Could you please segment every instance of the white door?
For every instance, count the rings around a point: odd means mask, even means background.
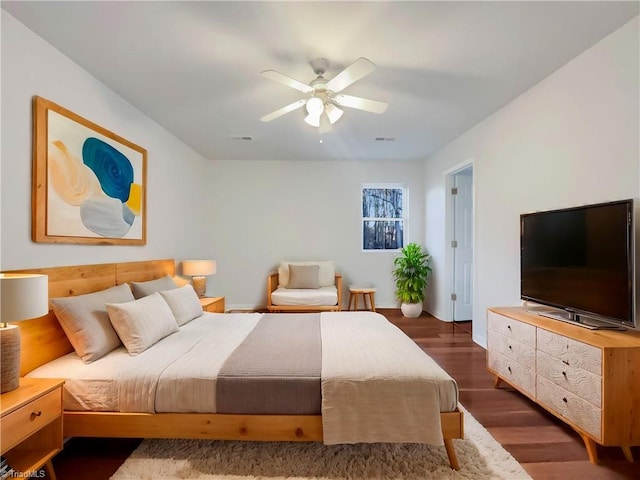
[[[464,321],[472,319],[472,289],[473,269],[472,226],[473,222],[472,215],[473,202],[472,197],[473,173],[472,166],[453,175],[453,240],[452,244],[453,252],[453,315],[453,321]]]

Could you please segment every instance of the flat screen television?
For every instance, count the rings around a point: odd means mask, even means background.
[[[588,328],[608,328],[622,327],[637,328],[634,310],[634,255],[633,199],[548,211],[522,214],[520,219],[521,263],[521,299],[554,308],[550,309],[537,309],[539,314],[562,320],[574,322]]]

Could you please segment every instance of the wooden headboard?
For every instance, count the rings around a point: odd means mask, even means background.
[[[48,275],[49,298],[67,297],[100,291],[110,287],[133,281],[148,281],[168,275],[175,276],[175,263],[173,259],[71,266],[16,270],[7,273],[27,273]],[[18,322],[22,342],[20,375],[23,376],[40,366],[63,355],[72,352],[73,348],[69,342],[54,313],[50,310],[47,315],[35,319]]]

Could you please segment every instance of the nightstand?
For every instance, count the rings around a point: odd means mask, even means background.
[[[62,429],[63,423],[62,395],[64,380],[52,379],[20,378],[20,385],[17,389],[0,395],[1,424],[0,429],[0,449],[2,456],[6,457],[8,465],[16,471],[8,478],[28,478],[44,466],[50,479],[56,479],[51,460],[62,449],[63,443]]]
[[[201,297],[200,302],[202,306],[204,311],[215,313],[225,313],[225,297]]]

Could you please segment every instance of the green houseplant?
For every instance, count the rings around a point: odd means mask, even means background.
[[[393,274],[396,285],[395,295],[402,302],[401,309],[404,316],[411,317],[416,317],[420,315],[422,311],[422,303],[425,297],[425,292],[428,278],[432,270],[429,265],[430,255],[423,251],[422,246],[416,243],[410,243],[401,249],[401,255],[394,259],[394,267]]]

